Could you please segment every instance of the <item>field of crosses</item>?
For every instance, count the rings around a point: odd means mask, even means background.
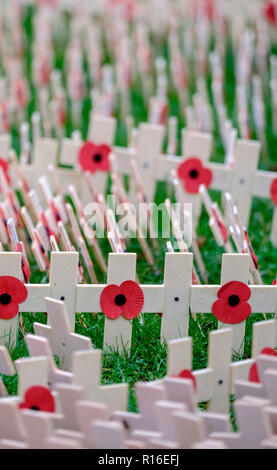
[[[192,449],[277,448],[277,285],[276,278],[277,240],[277,1],[259,0],[0,0],[0,445],[0,449]],[[113,212],[106,195],[114,196],[115,209],[124,204],[143,210],[130,212],[134,237],[123,237],[123,213]],[[160,225],[149,208],[151,203],[162,205],[172,231],[163,238]],[[93,201],[99,209],[95,224],[90,223],[88,208]],[[191,213],[185,208],[179,217],[175,202],[191,206]]]

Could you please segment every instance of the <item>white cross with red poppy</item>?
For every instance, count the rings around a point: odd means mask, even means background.
[[[110,146],[112,151],[116,156],[116,169],[119,174],[124,174],[131,175],[131,170],[130,163],[133,158],[137,160],[139,172],[143,182],[144,191],[149,201],[153,200],[155,194],[156,180],[156,158],[160,155],[164,133],[164,127],[147,123],[143,123],[139,125],[138,144],[137,149],[112,146],[114,135],[115,121],[111,118],[104,118],[97,116],[92,116],[91,127],[88,136],[90,142],[84,143],[80,152],[80,147],[75,143],[67,138],[66,147],[70,146],[70,142],[74,145],[75,151],[73,151],[73,145],[70,154],[70,159],[66,150],[61,149],[61,158],[60,163],[68,164],[76,166],[78,161],[83,170],[91,172],[90,178],[94,187],[103,193],[105,191],[107,179],[106,171],[109,166],[107,159],[105,148],[101,149],[101,144],[106,144]],[[95,172],[98,165],[102,171]],[[103,155],[102,164],[99,154]],[[71,171],[67,169],[66,174]],[[63,173],[61,173],[61,178],[63,177]]]
[[[191,311],[197,313],[204,313],[213,312],[219,321],[218,328],[230,326],[233,330],[233,347],[236,352],[243,350],[245,327],[245,321],[251,313],[270,313],[276,311],[277,293],[276,286],[247,286],[250,257],[248,254],[224,254],[222,258],[221,286],[191,286]],[[207,312],[208,305],[210,307]]]
[[[84,202],[88,202],[91,198],[82,173],[80,169],[69,169],[57,167],[57,162],[59,146],[59,140],[53,138],[37,137],[34,141],[32,164],[19,165],[20,169],[30,188],[39,190],[39,186],[38,181],[41,176],[48,173],[48,166],[51,165],[55,168],[55,173],[58,177],[62,190],[68,192],[68,186],[73,184],[81,195]],[[115,126],[115,122],[114,118],[105,118],[93,115],[90,126],[90,137],[96,146],[100,146],[100,144],[112,145],[114,140]],[[60,164],[76,165],[78,161],[78,155],[83,142],[74,139],[61,139]],[[98,172],[91,176],[95,189],[101,192],[105,192],[107,181],[107,172]],[[8,160],[8,151],[10,147],[10,137],[5,135],[0,137],[0,159],[2,152],[4,161]],[[13,169],[11,166],[11,175],[15,186],[17,186],[17,178]]]

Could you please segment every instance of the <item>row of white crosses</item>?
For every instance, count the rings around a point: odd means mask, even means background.
[[[193,255],[189,253],[167,253],[165,258],[164,281],[162,285],[141,285],[144,297],[142,313],[162,313],[161,328],[161,337],[167,340],[188,336],[189,311],[196,314],[210,313],[220,287],[231,281],[238,281],[248,284],[250,258],[249,254],[224,254],[222,258],[221,285],[192,285],[192,271]],[[79,254],[74,252],[52,252],[50,266],[50,279],[48,284],[25,284],[28,291],[28,298],[19,307],[21,312],[44,312],[44,298],[49,296],[59,300],[63,300],[67,309],[70,328],[74,332],[75,313],[82,313],[101,312],[100,296],[105,286],[100,284],[88,285],[78,284],[78,266]],[[110,253],[108,266],[107,283],[119,285],[123,282],[129,280],[134,281],[136,277],[136,253]],[[131,348],[132,322],[120,317],[112,320],[105,317],[104,340],[104,346],[118,347],[119,351]],[[251,297],[249,301],[252,313],[275,313],[277,302],[277,286],[250,285]],[[20,278],[21,260],[21,253],[0,252],[0,274]],[[17,331],[17,318],[10,320],[0,320],[0,335],[2,343],[6,344],[9,340],[11,344],[15,343]],[[233,333],[233,349],[239,353],[243,349],[245,330],[245,322],[232,325]],[[45,335],[52,327],[52,332],[57,332],[64,329],[54,321],[56,317],[52,317],[51,324],[47,325]],[[219,323],[218,328],[226,327],[226,324]]]
[[[272,182],[277,178],[277,173],[273,172],[257,170],[260,150],[260,145],[257,141],[243,140],[238,139],[235,143],[232,162],[225,164],[214,163],[209,161],[212,150],[212,135],[190,131],[184,129],[182,133],[182,152],[184,160],[191,157],[196,157],[200,159],[204,167],[212,171],[213,177],[210,188],[223,192],[230,192],[239,211],[242,225],[247,227],[251,210],[252,198],[256,197],[269,199]],[[171,181],[172,173],[176,172],[182,160],[179,156],[170,156],[161,154],[164,131],[163,126],[148,124],[141,124],[137,138],[137,143],[135,148],[112,147],[112,151],[115,156],[115,163],[116,171],[120,174],[131,174],[131,160],[136,161],[144,191],[149,203],[154,199],[157,181]],[[39,177],[47,172],[49,164],[56,168],[56,162],[59,144],[56,139],[35,138],[33,163],[19,166],[31,188],[36,187]],[[113,142],[116,122],[113,118],[104,118],[92,114],[89,134],[88,138],[97,144],[105,143],[111,146]],[[64,191],[68,191],[68,186],[73,184],[82,194],[82,202],[89,202],[89,191],[80,170],[58,168],[55,173]],[[82,142],[78,139],[63,139],[61,143],[60,163],[77,166],[78,155]],[[197,223],[201,210],[201,198],[199,194],[189,194],[183,189],[183,202],[192,203],[194,221]],[[95,189],[102,193],[105,192],[107,181],[107,173],[97,172],[91,176],[91,181]],[[275,208],[273,219],[271,239],[273,243],[277,244],[277,212]],[[6,150],[9,143],[7,135],[0,138],[0,151],[2,156],[7,158]]]
[[[191,381],[177,376],[182,370],[191,370],[192,360],[192,337],[168,342],[168,362],[167,375],[164,379],[147,384],[136,384],[140,413],[138,414],[119,411],[114,414],[114,418],[123,423],[129,432],[129,438],[142,441],[146,447],[163,448],[187,448],[205,439],[209,439],[205,445],[217,448],[215,441],[223,441],[227,448],[254,448],[271,446],[275,448],[274,439],[276,432],[276,374],[277,361],[276,357],[260,354],[262,349],[273,346],[276,342],[276,323],[274,319],[266,322],[255,323],[253,329],[252,358],[232,363],[232,330],[228,329],[209,333],[209,354],[207,368],[194,371],[193,374],[196,381],[196,393]],[[235,403],[236,416],[239,426],[239,433],[231,432],[229,419],[230,397],[235,392],[238,399]],[[250,369],[257,362],[261,383],[248,382],[248,377]],[[198,402],[208,402],[208,408],[205,413],[196,408]],[[252,396],[249,400],[245,395]]]
[[[6,348],[0,347],[0,373],[12,376],[18,372],[18,393],[16,397],[5,398],[5,389],[0,400],[1,419],[0,428],[0,448],[82,447],[97,448],[246,448],[276,448],[276,395],[277,357],[260,354],[262,349],[272,347],[276,344],[276,320],[254,323],[253,333],[252,358],[232,363],[232,330],[213,331],[209,336],[209,355],[207,368],[192,372],[196,381],[196,391],[191,381],[177,376],[183,370],[190,370],[192,361],[192,338],[183,338],[169,342],[167,376],[157,382],[137,383],[136,390],[139,413],[126,412],[128,384],[100,385],[101,369],[101,352],[92,348],[89,339],[77,335],[74,347],[67,348],[67,354],[72,356],[70,371],[66,372],[56,367],[52,354],[53,341],[34,335],[27,335],[26,340],[31,357],[15,361],[16,371]],[[28,410],[18,410],[18,403],[22,402],[25,392],[32,386],[48,387],[54,395],[56,412],[50,413]],[[239,429],[238,433],[232,433],[229,418],[230,394],[236,392],[235,408]],[[52,299],[46,299],[48,313],[66,319],[63,303]],[[257,364],[261,383],[248,382],[248,375],[253,364]],[[197,407],[198,402],[208,401],[208,410],[204,412]],[[82,343],[82,339],[87,342],[85,351]]]

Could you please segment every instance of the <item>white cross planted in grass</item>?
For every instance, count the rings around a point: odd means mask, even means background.
[[[238,281],[246,285],[247,284],[250,258],[248,254],[224,254],[222,258],[221,281],[221,285],[234,281]],[[251,294],[248,302],[251,308],[251,313],[275,313],[276,309],[276,296],[277,292],[275,286],[255,285],[250,286]],[[216,300],[220,287],[211,285],[207,286],[192,286],[191,291],[191,301],[190,305],[192,313],[208,313]],[[243,347],[245,330],[245,321],[240,321],[242,322],[231,325],[219,323],[218,328],[228,327],[232,327],[234,333],[232,345],[234,350],[237,352],[241,351]],[[230,305],[229,300],[224,307],[229,308]],[[235,290],[233,295],[236,295]],[[224,309],[221,310],[223,314]],[[209,310],[206,309],[210,306]],[[234,299],[232,298],[230,302]]]
[[[38,181],[41,176],[48,173],[48,168],[51,164],[55,169],[55,174],[58,179],[62,189],[67,192],[68,186],[73,184],[81,195],[84,202],[89,202],[89,195],[87,187],[84,183],[84,179],[81,171],[76,166],[76,169],[69,169],[57,167],[58,155],[60,153],[59,163],[64,164],[77,166],[79,151],[82,145],[82,140],[75,138],[69,139],[63,138],[60,145],[58,140],[53,138],[37,137],[34,140],[33,154],[32,163],[23,165],[20,163],[19,168],[23,176],[32,189],[39,189]],[[93,116],[90,129],[90,137],[96,145],[104,143],[111,146],[113,144],[115,128],[115,120],[112,118],[104,118],[97,116]],[[92,175],[92,181],[98,191],[105,192],[107,181],[107,177],[106,173],[101,174],[98,171],[96,175]],[[0,152],[3,148],[3,158],[8,160],[8,154],[7,149],[10,145],[10,141],[7,136],[1,136],[0,143]],[[13,175],[14,184],[17,188],[17,177]]]
[[[37,323],[34,324],[34,328],[36,333],[48,339],[52,350],[59,358],[61,367],[66,370],[70,370],[71,367],[72,353],[77,350],[91,350],[92,347],[90,338],[73,333],[70,327],[65,305],[62,301],[53,300],[55,299],[45,298],[48,315],[48,325],[45,325]]]

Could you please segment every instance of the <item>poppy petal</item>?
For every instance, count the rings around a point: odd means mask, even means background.
[[[188,369],[183,369],[178,375],[179,378],[189,379],[192,380],[193,384],[194,391],[196,392],[197,390],[197,386],[195,377],[192,372]]]
[[[211,184],[213,176],[211,170],[207,168],[203,168],[201,175],[201,183],[204,184],[208,189]]]
[[[265,355],[277,356],[277,351],[275,349],[268,347],[266,347],[261,350],[260,354]]]
[[[275,179],[274,179],[271,185],[270,190],[271,199],[273,202],[273,203],[277,205],[277,178]]]
[[[26,392],[24,397],[25,401],[19,405],[19,409],[35,409],[39,411],[50,412],[55,412],[55,401],[53,396],[50,390],[45,387],[39,386],[31,386]]]
[[[119,286],[111,284],[111,285],[106,286],[103,290],[100,297],[100,304],[102,312],[104,313],[107,318],[111,319],[115,319],[121,316],[121,307],[115,304],[115,297],[121,293]]]
[[[265,7],[264,9],[264,13],[265,17],[268,21],[270,23],[275,26],[276,26],[277,19],[276,16],[275,11],[275,7],[273,3],[274,2],[268,2]]]
[[[240,323],[244,321],[248,318],[251,313],[251,307],[246,301],[241,301],[237,306],[233,307],[228,304],[225,300],[220,299],[213,303],[212,312],[218,320],[224,323],[229,324],[235,324]]]
[[[126,319],[131,320],[137,316],[141,312],[144,302],[144,298],[143,291],[137,283],[133,281],[126,281],[121,284],[120,288],[120,292],[126,297],[126,303],[121,306],[122,314]]]
[[[251,295],[251,290],[248,285],[239,281],[230,281],[221,287],[218,292],[218,298],[227,301],[231,295],[237,295],[241,301],[248,301]]]
[[[259,375],[258,366],[256,362],[250,367],[249,374],[248,378],[250,382],[260,383],[260,379]],[[260,355],[264,355],[277,356],[277,352],[275,349],[268,347],[266,347],[261,350]]]
[[[19,310],[19,305],[16,303],[15,303],[12,302],[7,305],[4,305],[0,304],[0,319],[4,320],[8,320],[14,318],[18,314]]]
[[[87,171],[92,172],[96,171],[95,166],[95,164],[93,158],[92,158],[95,152],[96,146],[91,142],[85,142],[81,148],[79,152],[78,159],[78,161],[83,171]]]
[[[259,383],[260,383],[260,380],[258,370],[257,363],[255,362],[251,367],[249,371],[248,379],[250,382]]]
[[[19,304],[25,301],[28,295],[28,293],[27,289],[23,283],[18,279],[12,276],[0,276],[0,296],[3,294],[8,294],[10,295],[12,299],[12,303],[16,303]]]
[[[177,171],[178,177],[183,180],[187,179],[189,176],[190,171],[195,170],[199,173],[201,172],[203,167],[200,159],[196,157],[192,157],[185,160],[178,166]]]
[[[9,165],[7,161],[1,158],[0,159],[0,167],[2,168],[8,183],[9,185],[11,182],[11,180],[9,174]]]
[[[193,194],[197,194],[199,192],[199,188],[202,183],[201,182],[200,178],[193,179],[189,178],[184,181],[184,189],[185,189],[187,193]]]
[[[85,142],[81,148],[79,152],[78,161],[83,171],[89,171],[90,173],[94,173],[97,171],[109,171],[110,168],[109,155],[111,152],[111,148],[104,144],[96,146],[93,142]],[[99,155],[99,159],[94,158]]]

